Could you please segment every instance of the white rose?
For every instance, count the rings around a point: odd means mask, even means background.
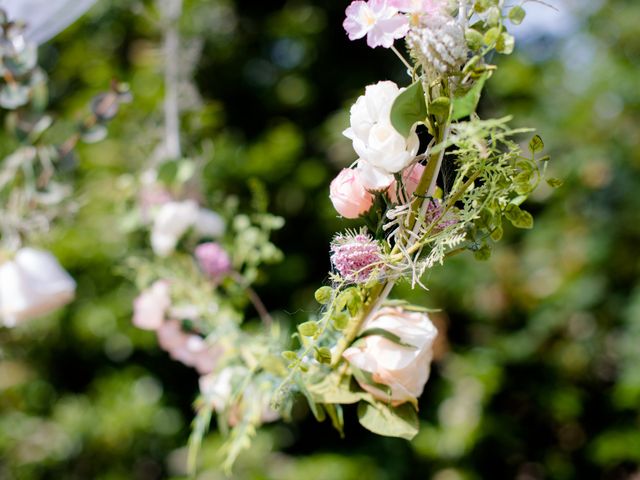
[[[350,110],[350,128],[344,131],[344,135],[352,141],[354,149],[359,156],[361,160],[389,174],[398,172],[409,165],[415,157],[419,148],[419,140],[417,134],[413,131],[407,139],[400,135],[391,124],[390,117],[391,109],[396,98],[402,91],[396,84],[390,81],[384,81],[367,87],[364,95],[359,98]]]
[[[62,268],[54,256],[47,252],[30,248],[23,248],[17,252],[14,258],[0,265],[0,314],[6,326],[11,327],[22,321],[48,314],[71,301],[75,295],[76,284],[66,271]]]
[[[179,202],[168,202],[162,205],[155,214],[154,222],[151,234],[151,243],[153,250],[158,256],[165,257],[173,253],[178,242],[184,234],[195,222],[198,216],[199,208],[196,202],[191,200]]]
[[[239,398],[239,402],[234,405],[229,405],[233,393],[234,377],[244,378],[247,374],[245,367],[233,366],[225,368],[218,373],[200,377],[200,391],[206,401],[210,403],[217,412],[229,411],[229,422],[231,426],[235,425],[246,413],[258,415],[261,423],[267,423],[277,421],[280,417],[279,413],[270,407],[271,395],[266,391],[262,390],[253,383],[248,384]],[[247,412],[247,407],[254,407],[256,411]]]
[[[201,208],[199,210],[195,220],[194,227],[196,233],[203,237],[220,238],[225,232],[225,223],[222,217],[218,214],[210,210]]]
[[[97,0],[0,0],[0,8],[7,10],[10,21],[20,20],[26,24],[26,36],[28,40],[41,44],[45,42],[63,30],[89,9]]]
[[[359,381],[362,388],[369,392],[376,398],[396,406],[409,401],[413,402],[421,395],[429,375],[433,343],[437,335],[437,330],[425,313],[403,311],[399,308],[384,308],[363,326],[363,332],[373,329],[382,329],[398,337],[405,346],[379,335],[368,335],[344,352],[344,356],[352,366],[370,374],[375,383],[386,385],[390,388],[390,393],[363,381]]]
[[[246,371],[243,367],[235,366],[224,368],[218,373],[200,377],[199,384],[201,393],[217,412],[223,412],[227,406],[233,392],[233,380],[234,376],[242,376],[246,375]]]
[[[392,185],[394,181],[394,176],[383,170],[374,166],[368,162],[361,159],[357,162],[356,172],[357,170],[361,184],[369,191],[384,191]]]

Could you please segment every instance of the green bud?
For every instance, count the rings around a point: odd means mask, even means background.
[[[288,361],[292,362],[298,359],[296,352],[292,351],[286,351],[282,352],[282,357]]]
[[[511,35],[505,32],[499,36],[499,37],[496,43],[496,52],[507,55],[511,54],[513,52],[515,45],[515,38]]]
[[[475,29],[470,28],[465,31],[465,38],[470,49],[473,50],[478,50],[482,47],[483,41],[483,35]]]
[[[490,29],[485,33],[483,38],[484,44],[488,46],[496,43],[500,35],[500,28],[496,27],[494,27]]]
[[[318,303],[322,305],[326,305],[329,304],[332,298],[333,292],[332,287],[324,286],[315,291],[315,298]]]
[[[515,25],[520,25],[524,19],[526,15],[526,13],[524,9],[520,6],[514,6],[509,12],[508,16],[511,22]]]
[[[305,336],[306,337],[311,337],[315,335],[318,331],[318,326],[316,322],[312,321],[309,321],[298,325],[298,329],[301,335]]]
[[[449,113],[451,103],[449,97],[438,97],[429,104],[429,112],[434,115],[441,117],[447,117]]]

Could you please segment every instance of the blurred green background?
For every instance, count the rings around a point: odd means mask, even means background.
[[[231,478],[246,479],[547,479],[640,479],[640,35],[640,3],[636,0],[555,2],[560,13],[527,2],[531,23],[520,32],[515,56],[493,59],[499,66],[481,106],[483,116],[513,114],[518,125],[536,127],[552,156],[551,175],[565,180],[560,190],[542,187],[528,204],[537,222],[533,232],[509,231],[488,262],[478,263],[468,254],[428,273],[429,292],[397,291],[420,304],[442,309],[436,318],[442,334],[437,360],[420,404],[423,426],[414,442],[377,437],[358,426],[354,412],[348,409],[345,441],[330,426],[302,416],[296,424],[267,426],[237,466]],[[83,19],[41,49],[42,62],[51,76],[52,110],[71,120],[83,117],[87,101],[116,77],[131,84],[135,99],[112,124],[107,142],[79,148],[78,187],[83,205],[76,220],[58,226],[46,241],[79,282],[78,300],[62,313],[0,334],[0,479],[136,479],[185,478],[185,451],[198,376],[157,349],[154,335],[134,329],[129,322],[134,287],[117,272],[125,257],[145,248],[145,239],[128,236],[118,229],[119,191],[152,154],[161,137],[162,65],[158,19],[151,2],[101,1]],[[204,157],[210,164],[205,181],[209,192],[224,190],[249,202],[250,178],[260,178],[269,194],[270,210],[288,220],[275,242],[287,253],[285,261],[266,270],[257,289],[269,307],[293,323],[316,309],[312,293],[328,275],[328,244],[334,232],[351,225],[337,218],[328,200],[328,183],[340,168],[355,159],[349,143],[339,133],[347,126],[349,105],[366,84],[389,78],[406,84],[400,65],[389,52],[348,41],[341,27],[346,1],[296,0],[187,0],[181,29],[189,51],[178,60],[186,73],[192,69],[198,90],[184,87],[189,108],[183,115],[185,155]],[[225,478],[217,467],[219,438],[212,434],[201,453],[200,479]]]

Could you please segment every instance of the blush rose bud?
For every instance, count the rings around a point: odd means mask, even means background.
[[[6,327],[13,327],[19,322],[42,316],[52,312],[68,303],[74,298],[76,286],[75,282],[61,266],[53,255],[48,252],[30,248],[22,248],[17,252],[12,260],[6,261],[0,265],[0,318]]]
[[[134,301],[134,314],[132,322],[138,328],[146,330],[157,330],[164,323],[167,311],[171,305],[169,281],[159,280],[154,283],[150,288],[142,292]]]
[[[374,382],[389,387],[389,391],[385,391],[371,384],[358,380],[361,387],[378,399],[396,406],[406,402],[414,402],[422,393],[429,376],[433,344],[437,334],[437,330],[426,314],[419,312],[412,312],[397,308],[385,308],[364,324],[362,331],[373,330],[384,330],[398,337],[401,343],[393,341],[381,335],[368,335],[346,350],[343,355],[352,366],[364,372],[370,373]]]
[[[331,183],[330,188],[330,198],[336,211],[345,218],[351,219],[355,219],[364,214],[370,209],[373,204],[374,198],[372,194],[368,192],[362,184],[359,178],[358,172],[352,169],[343,169]]]

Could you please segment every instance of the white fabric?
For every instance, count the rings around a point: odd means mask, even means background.
[[[0,265],[0,316],[6,326],[10,327],[14,326],[19,322],[47,314],[66,304],[74,298],[76,285],[74,281],[60,265],[54,256],[47,252],[30,248],[23,248],[17,252],[13,260],[7,261]]]
[[[0,0],[0,8],[6,9],[10,20],[20,20],[26,24],[26,38],[38,44],[44,43],[66,28],[82,15],[94,4],[97,0]]]

